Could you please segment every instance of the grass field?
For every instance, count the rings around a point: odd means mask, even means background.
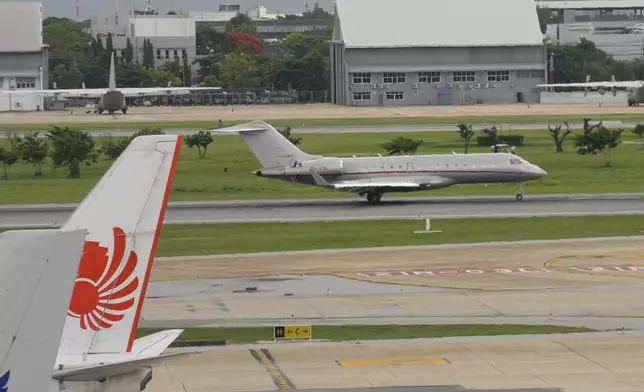
[[[250,172],[261,167],[241,137],[236,136],[215,136],[215,142],[210,146],[206,159],[199,160],[196,150],[184,148],[181,153],[170,201],[276,198],[357,197],[349,194],[255,177]],[[526,146],[517,148],[517,154],[545,169],[549,174],[544,178],[526,185],[525,194],[552,193],[578,193],[639,192],[644,191],[644,152],[638,144],[623,144],[613,151],[613,168],[604,168],[604,156],[579,156],[574,150],[572,136],[566,141],[564,153],[555,153],[555,145],[546,130],[512,132],[526,136]],[[9,181],[0,180],[0,204],[61,203],[81,201],[111,164],[109,160],[102,158],[98,165],[82,166],[81,180],[65,180],[66,170],[53,168],[47,163],[42,177],[33,177],[31,164],[19,163],[10,168]],[[393,135],[380,133],[358,134],[312,134],[302,135],[301,149],[310,153],[336,156],[362,156],[385,152],[381,145],[394,137],[403,136],[424,140],[418,154],[462,152],[463,148],[458,133],[454,132],[397,133]],[[486,187],[479,185],[452,187],[431,192],[411,193],[407,195],[474,195],[515,194],[515,185],[491,185]],[[625,131],[623,141],[637,141],[635,135]],[[472,146],[469,152],[489,152],[488,148]],[[7,140],[0,140],[0,146],[8,147]],[[101,142],[97,137],[97,148]]]
[[[418,117],[396,116],[377,118],[326,118],[312,119],[308,118],[296,119],[281,119],[269,120],[272,125],[278,127],[290,126],[294,128],[315,127],[360,126],[399,125],[403,126],[453,124],[459,123],[484,124],[527,123],[542,123],[546,122],[561,123],[565,121],[574,122],[581,122],[584,117],[591,117],[595,120],[616,121],[644,121],[644,114],[636,113],[629,113],[610,115],[597,115],[590,113],[586,115],[561,115],[499,116],[460,116],[438,117]],[[209,129],[217,127],[217,121],[147,121],[123,121],[100,123],[96,122],[84,123],[55,123],[33,124],[0,124],[0,130],[29,130],[48,129],[49,125],[67,126],[71,129],[90,130],[104,130],[137,129],[144,127],[157,127],[169,129]],[[225,127],[247,122],[249,120],[230,120],[222,122]]]
[[[369,340],[398,339],[429,338],[465,336],[519,335],[528,334],[545,334],[595,332],[589,328],[544,325],[539,326],[502,324],[498,325],[476,324],[478,325],[356,325],[334,326],[312,326],[312,339],[335,341]],[[244,328],[232,327],[230,328],[188,328],[179,336],[178,341],[227,340],[229,344],[235,344],[254,343],[258,341],[273,340],[272,327],[248,327]],[[138,328],[136,338],[148,335],[161,330],[156,329]]]
[[[644,227],[644,217],[640,215],[622,216],[555,217],[511,218],[432,219],[432,227],[444,231],[437,235],[417,235],[414,231],[424,229],[425,220],[400,220],[282,223],[254,223],[167,225],[163,227],[157,253],[158,257],[246,253],[367,247],[394,246],[502,241],[515,241],[533,239],[555,239],[601,237],[629,235],[640,235]]]

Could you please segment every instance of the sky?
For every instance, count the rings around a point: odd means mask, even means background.
[[[213,2],[212,0],[151,0],[151,6],[160,14],[164,14],[171,10],[178,11],[217,11],[219,4],[239,4],[244,10],[254,5],[262,5],[266,7],[268,13],[275,13],[304,12],[306,0],[221,0]],[[76,18],[76,7],[78,1],[80,6],[79,18],[83,20],[100,13],[115,12],[117,2],[120,12],[131,11],[134,5],[138,9],[145,8],[145,0],[41,0],[43,4],[45,17],[51,16]],[[319,6],[326,9],[332,8],[335,0],[318,0]],[[316,0],[308,0],[311,9]]]

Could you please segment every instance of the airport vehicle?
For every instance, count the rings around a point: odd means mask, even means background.
[[[76,89],[31,90],[23,90],[5,91],[0,93],[11,94],[35,94],[47,97],[70,97],[93,98],[99,98],[98,107],[98,113],[101,114],[106,111],[110,114],[120,111],[126,115],[128,108],[125,97],[168,95],[187,95],[194,91],[220,91],[221,87],[157,87],[123,88],[117,89],[116,84],[116,79],[114,57],[114,52],[111,57],[108,88]]]
[[[135,138],[62,227],[63,231],[85,229],[88,233],[74,286],[50,383],[49,392],[130,392],[143,390],[151,378],[151,365],[185,353],[161,354],[181,333],[182,329],[163,331],[135,340],[135,334],[138,324],[176,167],[177,160],[182,144],[182,135],[154,135]]]
[[[69,304],[86,234],[85,230],[62,231],[56,230],[25,230],[0,233],[0,392],[46,391],[51,381],[52,368],[54,364],[65,319],[65,314]]]
[[[508,153],[462,154],[444,154],[428,155],[348,158],[327,157],[305,153],[290,142],[273,127],[262,120],[231,127],[210,130],[214,133],[239,133],[257,158],[263,167],[253,172],[256,176],[350,192],[366,197],[369,203],[378,203],[384,193],[395,192],[407,192],[438,189],[460,184],[518,183],[516,196],[516,200],[523,200],[523,183],[543,177],[547,174],[544,170],[514,154]]]

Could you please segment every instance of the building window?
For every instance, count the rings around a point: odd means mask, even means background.
[[[530,73],[531,77],[534,78],[541,78],[545,77],[545,71],[543,70],[531,70]]]
[[[404,99],[404,95],[403,92],[387,92],[386,95],[386,99],[389,100],[402,100]]]
[[[384,74],[384,83],[387,84],[402,83],[406,83],[406,75],[405,73],[397,72],[387,72],[385,73]]]
[[[456,71],[458,72],[453,72],[453,76],[452,78],[453,82],[475,82],[476,80],[476,73],[471,71],[464,72],[462,71]]]
[[[169,59],[170,57],[169,50],[165,50],[165,59]]]
[[[531,76],[531,72],[527,70],[518,70],[517,73],[517,78],[523,78],[521,79],[530,78]]]
[[[367,101],[371,100],[371,92],[357,92],[353,94],[353,99],[356,101]]]
[[[161,50],[158,49],[156,52],[157,52],[157,56],[156,57],[157,59],[161,59]]]
[[[353,76],[353,84],[370,84],[371,82],[371,73],[354,73]]]
[[[31,88],[35,88],[35,78],[16,78],[16,88],[21,89]]]
[[[187,56],[187,54],[186,49],[182,49],[182,58],[188,57]]]
[[[174,56],[175,60],[177,60],[179,56],[178,55],[178,51],[176,48],[174,51]]]
[[[510,71],[488,71],[487,74],[487,81],[490,82],[506,82],[510,80]]]
[[[441,73],[439,72],[419,72],[418,75],[418,82],[421,83],[440,83],[441,81]]]

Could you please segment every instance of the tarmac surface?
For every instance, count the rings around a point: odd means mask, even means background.
[[[550,388],[572,392],[639,391],[644,380],[644,286],[644,236],[634,237],[555,241],[524,241],[520,242],[270,253],[266,254],[156,258],[140,326],[159,327],[326,324],[516,323],[583,326],[608,331],[594,334],[427,339],[409,341],[311,342],[287,343],[262,342],[256,345],[219,347],[157,367],[148,389],[152,392],[174,392],[302,390],[334,388],[441,386],[452,390]],[[614,331],[626,328],[640,331]]]
[[[565,216],[590,215],[644,214],[644,194],[634,193],[609,194],[555,195],[528,195],[521,202],[517,202],[513,195],[480,197],[384,197],[380,205],[371,205],[360,198],[295,200],[248,200],[169,203],[165,224],[196,223],[272,222],[294,222],[346,220],[376,220],[396,218],[414,219],[419,218],[452,219],[474,217]],[[0,205],[0,227],[41,227],[58,226],[65,222],[78,204],[46,205]]]
[[[440,117],[463,116],[522,116],[569,115],[578,117],[602,115],[635,114],[644,114],[640,108],[623,106],[567,105],[516,104],[494,105],[413,106],[403,107],[350,107],[327,104],[289,104],[281,105],[166,107],[142,107],[130,108],[126,114],[107,115],[85,114],[84,108],[75,108],[70,111],[18,112],[10,112],[0,113],[0,121],[6,124],[24,124],[79,123],[149,122],[180,121],[213,121],[213,129],[219,120],[262,120],[287,119],[380,118],[403,117]],[[298,126],[294,122],[293,127]]]
[[[154,370],[154,376],[147,388],[152,392],[183,392],[300,390],[342,388],[342,389],[405,386],[440,386],[454,390],[478,389],[491,391],[522,390],[581,392],[642,392],[644,358],[644,335],[640,332],[612,333],[597,334],[428,339],[334,343],[267,344],[236,347],[221,347],[192,356],[178,359]]]

